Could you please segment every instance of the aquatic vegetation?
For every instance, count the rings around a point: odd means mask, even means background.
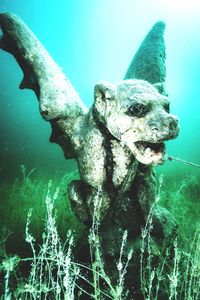
[[[2,268],[5,274],[5,282],[4,299],[11,299],[11,293],[9,283],[10,272],[14,269],[14,265],[13,261],[17,260],[21,266],[21,270],[28,265],[28,280],[24,279],[21,279],[19,271],[16,271],[17,277],[17,285],[12,294],[16,299],[40,299],[45,298],[50,295],[56,299],[61,299],[60,294],[65,294],[65,299],[73,299],[76,275],[76,272],[78,275],[78,268],[74,265],[71,270],[71,251],[73,243],[73,238],[70,230],[67,234],[67,239],[65,243],[62,243],[57,230],[56,223],[56,218],[53,213],[54,207],[54,202],[58,200],[59,192],[59,188],[50,195],[50,190],[52,187],[52,182],[49,182],[47,193],[45,197],[45,201],[47,212],[46,211],[47,217],[45,223],[45,229],[42,236],[43,243],[38,247],[36,246],[35,239],[30,232],[30,226],[32,214],[32,209],[28,213],[25,234],[26,241],[30,246],[32,250],[32,258],[14,259],[16,257],[5,258],[2,262]]]
[[[25,166],[21,165],[19,177],[12,184],[1,183],[0,187],[1,199],[0,208],[1,206],[0,212],[1,220],[0,218],[1,228],[5,227],[9,234],[8,242],[16,236],[19,237],[17,241],[20,249],[20,243],[23,243],[23,235],[26,224],[27,213],[31,207],[33,209],[31,230],[36,239],[41,239],[41,233],[44,229],[44,220],[46,212],[46,208],[45,199],[47,191],[47,180],[44,179],[44,176],[39,173],[34,169],[28,171]],[[59,176],[55,173],[55,178],[52,178],[52,189],[56,190],[56,187],[59,187],[59,192],[57,196],[57,200],[55,203],[55,208],[57,212],[57,216],[59,221],[57,226],[61,237],[64,237],[66,232],[66,228],[76,228],[77,233],[83,227],[76,219],[71,210],[67,195],[67,186],[72,179],[78,178],[78,172],[74,171],[63,176]]]
[[[160,192],[161,193],[160,197],[160,201],[161,205],[167,208],[172,214],[176,219],[179,225],[179,232],[182,238],[185,242],[185,245],[190,245],[191,239],[194,235],[194,231],[195,232],[199,225],[200,203],[199,201],[200,197],[200,192],[199,177],[185,175],[183,178],[177,178],[177,180],[165,182],[165,180],[162,188]]]
[[[77,280],[79,277],[92,286],[93,290],[90,295],[93,299],[101,299],[102,295],[111,299],[120,299],[123,292],[123,281],[126,269],[127,263],[124,265],[122,261],[123,251],[123,247],[126,241],[127,233],[124,234],[120,254],[119,262],[117,267],[119,271],[119,285],[113,287],[110,280],[104,269],[104,264],[101,257],[101,250],[99,242],[98,230],[99,222],[98,223],[99,214],[94,214],[94,221],[88,238],[91,248],[91,266],[84,266],[83,264],[77,263],[73,260],[72,250],[74,243],[72,231],[68,229],[66,242],[62,242],[57,229],[55,209],[54,205],[59,195],[59,189],[55,190],[50,180],[45,198],[46,212],[46,217],[44,231],[42,235],[42,244],[37,247],[35,238],[30,231],[31,220],[33,211],[29,210],[27,217],[25,232],[25,237],[26,241],[30,246],[32,250],[32,257],[28,258],[20,258],[16,256],[8,256],[4,253],[4,257],[1,264],[1,271],[4,275],[5,284],[4,287],[4,299],[9,299],[13,296],[17,299],[45,299],[49,297],[56,299],[75,299],[75,287],[78,287],[79,293],[89,294],[84,287],[78,285]],[[22,277],[23,273],[23,267],[28,265],[28,279]],[[105,282],[107,286],[106,291],[100,290],[100,280]],[[85,276],[85,270],[91,272],[93,279],[91,282]],[[99,208],[98,198],[96,198],[96,202],[97,213]],[[13,287],[14,278],[16,275],[16,286]],[[13,272],[13,278],[10,278],[11,272]],[[128,261],[131,259],[131,254],[129,254]]]
[[[171,211],[178,221],[182,239],[178,238],[174,239],[174,243],[169,247],[165,242],[165,248],[160,249],[160,245],[156,243],[152,236],[152,231],[154,230],[152,212],[157,203],[153,205],[152,209],[148,206],[148,211],[145,216],[149,214],[146,225],[144,227],[141,234],[141,255],[136,254],[133,249],[127,250],[128,239],[130,234],[134,235],[131,227],[134,218],[130,210],[130,219],[126,221],[128,225],[123,227],[129,231],[119,232],[118,238],[121,239],[118,244],[119,258],[116,254],[115,257],[119,259],[115,262],[117,277],[115,283],[106,268],[106,262],[104,259],[99,228],[99,220],[101,205],[100,191],[99,188],[95,197],[90,198],[86,188],[84,196],[88,196],[88,202],[92,206],[86,205],[86,214],[91,207],[90,218],[92,225],[88,235],[88,239],[90,248],[91,261],[86,265],[78,263],[76,256],[73,256],[73,249],[76,245],[76,237],[72,232],[76,228],[76,235],[78,231],[76,227],[82,228],[72,214],[70,208],[69,204],[64,198],[65,190],[61,187],[69,181],[67,177],[64,181],[58,184],[58,180],[52,182],[56,184],[54,187],[51,181],[47,188],[43,181],[34,182],[32,178],[34,170],[27,174],[26,170],[22,165],[22,171],[23,177],[22,181],[16,183],[11,193],[4,191],[5,196],[10,195],[6,204],[7,197],[3,200],[5,215],[1,209],[2,224],[8,225],[2,233],[1,250],[0,254],[2,259],[1,270],[1,274],[5,283],[2,296],[6,299],[13,298],[31,298],[76,299],[85,295],[94,299],[110,298],[113,299],[127,299],[129,291],[125,289],[126,285],[125,281],[129,266],[135,255],[137,260],[141,259],[140,264],[140,271],[141,287],[142,293],[145,299],[163,299],[162,295],[166,295],[167,299],[194,299],[198,298],[199,294],[199,232],[193,233],[196,231],[198,220],[197,212],[199,204],[195,202],[199,197],[197,188],[197,196],[193,196],[195,189],[198,185],[195,182],[193,188],[190,187],[194,184],[190,181],[182,182],[178,188],[174,189],[170,187],[167,191],[162,192],[161,196],[161,200]],[[71,104],[72,97],[67,101],[68,92],[71,88],[70,84],[66,85],[66,81],[60,70],[45,53],[38,43],[35,37],[31,35],[31,31],[25,31],[19,30],[19,26],[12,26],[12,20],[18,19],[10,14],[4,14],[1,18],[8,21],[7,26],[3,26],[1,45],[6,50],[8,50],[14,54],[19,64],[24,72],[24,78],[20,86],[22,88],[30,88],[34,90],[39,99],[40,109],[45,119],[51,122],[53,131],[51,137],[51,141],[58,143],[60,146],[64,144],[65,156],[71,158],[75,153],[71,148],[71,144],[70,140],[77,142],[77,146],[85,140],[85,137],[78,141],[80,135],[72,136],[75,132],[69,124],[76,122],[79,117],[79,113],[82,114],[82,107],[78,108],[79,104],[75,105]],[[74,186],[76,193],[73,195],[76,201],[75,206],[80,202],[83,207],[85,197],[82,197],[82,191],[83,183],[88,183],[85,179],[86,168],[90,172],[86,175],[90,176],[92,167],[95,163],[94,174],[90,182],[92,187],[98,171],[104,167],[106,173],[107,187],[105,190],[111,189],[110,197],[113,192],[113,186],[111,183],[115,182],[114,191],[119,191],[118,186],[118,182],[123,174],[124,162],[121,155],[118,155],[118,146],[115,142],[109,147],[109,137],[106,132],[107,140],[104,146],[107,153],[105,162],[106,164],[99,165],[99,157],[98,152],[93,148],[97,143],[96,135],[91,144],[86,142],[86,158],[88,153],[94,151],[95,152],[89,160],[89,164],[85,165],[86,159],[83,159],[83,163],[81,165],[79,158],[79,166],[82,165],[81,169],[80,175],[82,182]],[[139,68],[129,68],[128,72],[125,77],[130,79],[138,76],[138,71],[143,71],[139,75],[139,79],[142,78],[156,84],[156,89],[157,87],[160,93],[165,94],[164,85],[159,83],[165,81],[165,66],[161,66],[161,76],[157,78],[147,75],[158,63],[150,65],[148,60],[145,59],[149,54],[154,54],[154,51],[145,51],[157,45],[160,50],[157,57],[154,61],[165,61],[165,53],[164,44],[157,43],[154,39],[147,39],[150,48],[142,47],[139,55],[137,51],[138,60]],[[139,140],[132,149],[138,157],[142,163],[141,159],[149,162],[153,156],[154,161],[158,162],[163,159],[165,150],[164,145],[160,144],[160,138],[156,139],[157,143],[156,145],[152,143],[152,134],[147,135],[148,129],[142,142]],[[143,122],[140,117],[148,114],[154,105],[147,105],[146,107],[141,103],[136,103],[136,105],[130,105],[127,111],[126,117],[130,117],[139,118],[138,122]],[[22,228],[25,227],[25,231],[26,249],[29,248],[31,253],[26,252],[19,258],[19,251],[13,252],[14,248],[9,251],[11,244],[17,245],[18,236],[22,236]],[[160,109],[162,109],[164,117],[169,111],[168,103],[164,103],[159,109],[159,116],[151,118],[153,122],[146,122],[146,125],[152,124],[151,128],[155,137],[158,135],[158,125],[160,122]],[[181,87],[181,93],[178,93],[177,102],[179,104],[179,95],[181,99],[182,94],[189,95],[189,99],[196,98],[196,90],[194,94],[188,89],[189,83],[174,84],[174,80],[169,80],[170,84],[178,90],[178,86]],[[28,121],[33,115],[33,110],[28,106],[28,114],[24,109],[22,115],[16,108],[13,115],[16,119],[20,115],[25,121],[25,127],[27,127],[27,135],[29,135],[30,129]],[[133,130],[122,130],[120,121],[119,128],[119,133],[110,125],[110,133],[117,133],[117,138],[121,136],[121,133],[125,133],[122,138],[126,141],[127,145],[131,145],[129,132],[133,135]],[[23,147],[22,155],[26,154],[27,161],[29,156],[29,148],[25,146],[30,142],[24,143],[26,135],[19,130],[14,133],[15,139],[22,137]],[[196,118],[188,118],[188,114],[192,115],[191,110],[195,106],[192,100],[189,103],[188,110],[186,107],[186,126],[192,128],[192,135],[194,131],[192,125],[191,120]],[[119,212],[115,221],[121,218],[122,222],[117,229],[121,229],[127,214],[122,215],[120,209],[123,205],[119,196],[119,204],[117,209]],[[90,132],[94,124],[90,127],[88,122],[77,122],[81,134],[88,130]],[[7,131],[6,125],[1,128],[6,128],[5,132],[5,147],[2,154],[7,156],[6,152],[8,151],[7,143],[10,139],[9,134],[12,130]],[[68,26],[64,29],[73,27],[77,24],[84,24],[88,22],[80,22],[80,18],[77,18],[77,14],[71,14],[71,8],[69,13],[74,16],[79,22],[71,22],[71,18]],[[176,120],[172,124],[168,117],[163,123],[163,126],[168,118],[169,127],[172,132],[174,137],[178,130],[173,131],[172,127],[178,129]],[[130,172],[130,166],[125,169],[129,175],[125,176],[125,185],[128,185],[130,178],[135,176],[135,172]],[[185,139],[183,145],[187,145],[191,148],[192,143],[195,139],[190,135],[191,140]],[[104,91],[101,98],[109,105],[112,101],[112,97],[104,98]],[[95,118],[95,111],[91,112],[90,117],[80,119],[87,121]],[[147,188],[145,202],[151,203],[149,190]],[[110,45],[106,39],[99,43],[108,49]],[[114,173],[113,164],[113,160],[117,160],[119,165]],[[109,25],[103,17],[103,24],[106,25],[106,31],[109,31]],[[10,97],[5,97],[9,105],[10,100],[15,95],[11,93]],[[81,148],[80,152],[76,151],[75,158],[79,152],[81,160],[83,156],[83,152]],[[32,36],[33,38],[32,49],[29,47],[30,43],[27,43]],[[116,126],[114,110],[111,108],[114,118],[114,122],[108,123]],[[86,38],[81,38],[81,44],[75,41],[75,45],[81,45],[83,40],[85,45]],[[145,68],[140,66],[141,58],[144,58],[144,64]],[[145,28],[137,26],[137,34]],[[164,130],[161,125],[159,132],[163,137]],[[141,193],[144,194],[145,185],[141,184]],[[111,13],[106,13],[113,24],[114,18],[111,18]],[[53,8],[53,20],[55,20],[57,13]],[[125,41],[119,37],[116,41],[120,41],[119,46]],[[104,59],[97,59],[97,70],[98,68],[98,62],[103,63]],[[86,77],[89,83],[89,73],[84,75],[84,81]],[[63,109],[63,105],[66,99],[67,110]],[[38,129],[37,140],[41,132],[40,125]],[[42,57],[47,58],[47,64],[43,63]],[[4,118],[10,122],[9,116],[6,113]],[[99,123],[95,122],[100,133],[101,129]],[[104,112],[101,116],[101,108],[100,110],[101,121],[104,119]],[[54,101],[55,97],[60,105],[55,105]],[[172,135],[164,136],[164,140],[173,136]],[[4,80],[11,83],[12,76],[9,76],[9,80]],[[103,189],[105,181],[103,178],[101,189]],[[187,69],[187,75],[194,73]],[[12,220],[12,225],[8,227],[9,220]],[[97,40],[100,41],[101,34],[98,34]],[[3,58],[3,66],[8,65]],[[76,62],[71,64],[80,66],[75,58]],[[179,61],[182,61],[192,61],[184,58]],[[74,34],[74,37],[83,36],[79,34]],[[98,6],[98,15],[102,16]],[[5,93],[10,93],[9,89],[5,89]],[[193,204],[195,204],[195,210],[191,210]],[[181,107],[184,107],[184,100],[182,100]],[[116,201],[116,196],[109,198]],[[112,72],[112,63],[106,64],[110,66]],[[63,137],[64,130],[68,136]],[[150,18],[141,18],[137,19],[148,20]],[[88,44],[90,48],[92,44],[90,40]],[[112,51],[114,53],[121,53],[121,51]],[[46,75],[44,77],[45,70],[49,70]],[[155,129],[155,122],[156,118],[158,121]],[[90,19],[87,11],[87,20],[91,20]],[[13,37],[13,43],[8,40]],[[72,43],[67,43],[70,49],[70,44],[74,44],[72,40]],[[101,49],[95,46],[95,51]],[[68,122],[71,116],[73,122]],[[115,147],[115,153],[110,149]],[[126,206],[127,212],[131,206]],[[109,56],[107,51],[105,51],[107,55],[106,61]],[[112,28],[116,30],[116,26],[110,26]],[[68,104],[72,107],[68,111]],[[5,169],[9,167],[5,162]],[[138,188],[138,182],[136,182],[135,187]],[[23,24],[19,21],[14,24]],[[67,33],[68,38],[73,36]],[[127,28],[132,28],[129,26],[125,26],[128,33]],[[110,112],[107,116],[108,120],[110,117]],[[94,29],[93,26],[86,26],[90,28]],[[134,71],[132,76],[129,71]],[[100,157],[104,157],[104,148],[103,153]],[[176,49],[176,53],[182,52]],[[173,78],[179,78],[182,76],[176,76]],[[125,97],[125,103],[129,98]],[[37,56],[37,49],[43,51],[39,51]],[[105,106],[103,102],[102,111]],[[181,35],[174,34],[174,37]],[[131,16],[131,21],[135,19]],[[23,35],[23,31],[28,34]],[[44,67],[49,65],[49,69]],[[85,69],[90,69],[88,65]],[[179,75],[183,73],[179,70]],[[78,71],[80,79],[82,77]],[[77,98],[76,93],[72,93]],[[143,126],[139,126],[140,131]],[[2,169],[2,174],[4,174],[4,169]],[[107,241],[111,244],[111,239]],[[135,270],[133,264],[133,274]],[[27,21],[31,24],[32,20]],[[32,152],[35,150],[30,147]],[[62,36],[58,34],[53,36]],[[69,51],[66,57],[69,57]],[[138,172],[139,175],[144,172]],[[56,186],[61,188],[57,190]],[[188,90],[186,93],[185,86]],[[6,36],[3,32],[7,32]],[[19,44],[15,42],[19,40]],[[55,41],[55,45],[59,44]],[[127,199],[125,200],[123,204],[125,204]],[[68,229],[72,227],[72,231]],[[18,11],[21,11],[19,6]],[[116,46],[112,47],[115,50]],[[59,52],[60,47],[57,47]],[[106,69],[103,73],[106,74]],[[77,191],[80,191],[79,196]],[[139,228],[138,232],[140,232],[140,225]],[[160,23],[161,27],[164,25]],[[2,110],[4,115],[4,108]],[[135,11],[138,13],[137,8]],[[11,28],[8,26],[11,24]],[[101,27],[97,26],[97,29]],[[124,111],[120,109],[120,112]],[[187,120],[190,120],[189,124]],[[105,128],[107,129],[107,123]],[[167,130],[167,134],[170,132]],[[142,221],[140,224],[144,224]],[[129,9],[132,14],[133,12]],[[15,234],[17,231],[18,235]]]
[[[198,218],[193,220],[196,228],[189,240],[187,239],[183,240],[183,234],[179,234],[174,240],[172,247],[166,247],[162,250],[156,245],[151,236],[151,231],[153,230],[152,223],[152,213],[153,207],[152,207],[145,227],[142,231],[142,241],[140,266],[141,287],[145,300],[168,299],[198,299],[200,294],[200,224]],[[160,201],[161,193],[159,193],[156,201]],[[181,185],[187,186],[184,180]],[[180,228],[183,225],[179,223]],[[175,209],[172,205],[172,210]],[[186,232],[186,238],[188,233]],[[154,205],[156,205],[155,201]]]
[[[114,264],[117,258],[118,247],[123,231],[127,229],[129,237],[129,245],[135,243],[146,220],[151,204],[155,200],[156,184],[152,167],[164,163],[166,154],[165,142],[176,138],[179,133],[179,121],[169,110],[169,103],[164,84],[166,75],[164,34],[165,23],[161,21],[154,24],[144,39],[134,57],[123,80],[116,84],[105,81],[96,83],[94,89],[94,101],[89,110],[87,109],[69,80],[45,49],[36,36],[20,17],[12,13],[1,13],[0,18],[0,25],[3,35],[1,41],[0,48],[13,55],[22,70],[24,77],[20,85],[22,89],[26,88],[34,91],[39,103],[39,110],[43,118],[50,123],[52,131],[50,141],[57,144],[62,148],[66,159],[73,158],[77,161],[80,179],[72,181],[68,186],[68,196],[74,213],[78,219],[82,223],[89,229],[93,219],[94,209],[94,200],[98,193],[98,199],[102,198],[102,203],[98,212],[101,224],[101,239],[105,264]],[[169,214],[163,208],[160,213],[158,206],[154,218],[160,228],[160,232],[168,234],[165,230],[165,224],[171,222]],[[115,265],[111,265],[109,269],[113,269]]]
[[[51,180],[45,190],[43,190],[45,216],[41,243],[38,245],[32,231],[32,224],[34,220],[35,209],[29,210],[26,218],[25,237],[26,241],[32,250],[32,256],[21,258],[16,255],[7,254],[4,245],[9,232],[4,231],[4,236],[1,243],[1,265],[0,269],[2,281],[1,291],[2,299],[50,299],[81,299],[86,295],[92,299],[127,299],[128,292],[124,285],[128,265],[135,253],[131,248],[128,254],[125,250],[128,236],[127,231],[123,233],[119,250],[119,258],[116,265],[117,279],[114,283],[106,270],[103,259],[99,231],[99,212],[101,204],[97,195],[94,202],[95,210],[93,221],[88,237],[91,257],[88,265],[76,261],[73,252],[76,242],[74,238],[75,233],[70,229],[71,223],[66,228],[66,239],[60,238],[58,227],[59,220],[56,206],[61,194],[60,188],[56,188]],[[193,219],[197,232],[190,237],[190,247],[187,240],[176,238],[171,248],[160,249],[151,236],[152,229],[152,211],[159,201],[165,202],[170,199],[162,199],[167,192],[160,191],[148,217],[146,225],[143,229],[141,235],[142,239],[141,246],[140,265],[141,289],[145,300],[168,299],[198,300],[200,293],[200,228],[196,226],[199,218]],[[178,202],[173,202],[173,195],[177,200],[180,196],[183,202],[184,195],[189,197],[192,193],[189,188],[196,190],[195,195],[198,195],[196,180],[182,182],[178,191],[171,192],[172,202],[171,210],[178,214],[175,208]],[[30,195],[29,188],[38,187],[36,182],[31,180],[31,173],[27,174],[25,168],[23,182],[18,192],[25,197]],[[14,191],[15,198],[17,189],[15,184]]]

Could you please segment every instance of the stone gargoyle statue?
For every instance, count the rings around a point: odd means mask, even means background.
[[[94,210],[94,200],[97,195],[101,206],[99,212],[100,229],[105,240],[106,254],[112,255],[120,233],[120,238],[124,230],[128,230],[130,240],[139,234],[142,226],[144,225],[151,206],[155,199],[156,189],[153,167],[164,162],[166,158],[165,141],[176,138],[179,132],[178,120],[175,116],[169,113],[169,101],[164,86],[166,74],[165,63],[165,48],[163,34],[165,26],[164,22],[159,22],[154,25],[144,40],[132,61],[125,76],[124,80],[117,84],[112,84],[105,81],[96,84],[94,90],[94,102],[91,108],[87,110],[70,82],[33,33],[19,17],[10,13],[2,13],[0,17],[0,24],[3,34],[0,41],[0,47],[13,55],[24,73],[24,77],[20,85],[21,89],[32,89],[38,98],[40,111],[43,118],[51,123],[52,131],[50,141],[59,144],[63,150],[66,159],[73,158],[77,161],[80,174],[80,180],[72,181],[68,188],[68,192],[72,209],[79,220],[87,226],[91,226]],[[164,209],[154,212],[155,220],[163,226],[170,221],[170,217]]]

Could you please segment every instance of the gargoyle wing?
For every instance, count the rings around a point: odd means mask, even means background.
[[[35,93],[39,101],[39,105],[41,114],[45,120],[50,121],[52,128],[51,142],[57,143],[64,149],[65,157],[70,158],[74,157],[73,151],[70,147],[70,137],[68,136],[68,132],[78,117],[84,114],[86,110],[78,94],[74,89],[72,85],[55,62],[51,57],[46,50],[33,33],[19,17],[10,13],[4,13],[0,15],[0,24],[3,34],[0,40],[0,48],[12,54],[15,58],[24,73],[24,77],[20,85],[21,90],[23,88],[32,89]],[[63,127],[63,123],[68,126]]]
[[[145,80],[153,84],[161,84],[165,82],[166,74],[165,58],[166,58],[164,39],[163,35],[165,28],[165,23],[161,22],[157,22],[152,28],[147,35],[133,58],[127,71],[125,75],[124,79],[140,79]]]

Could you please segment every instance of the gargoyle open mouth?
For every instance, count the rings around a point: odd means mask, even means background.
[[[164,162],[165,158],[165,154],[166,150],[165,145],[163,142],[159,143],[144,142],[140,141],[141,142],[135,142],[135,151],[134,151],[137,159],[142,163],[147,164],[152,164],[154,165],[161,164]]]

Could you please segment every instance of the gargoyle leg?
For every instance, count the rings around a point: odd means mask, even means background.
[[[88,185],[80,180],[75,180],[70,183],[68,187],[68,192],[72,209],[79,220],[86,225],[91,225],[95,216],[98,222],[102,221],[109,212],[111,207],[110,202],[110,198],[106,192],[101,189],[96,189]]]
[[[89,217],[89,213],[86,201],[87,197],[86,196],[88,191],[88,187],[80,180],[73,180],[68,186],[68,194],[70,201],[72,209],[79,221],[85,224],[86,225],[90,225],[88,224],[92,222],[91,221]]]
[[[138,172],[134,182],[134,185],[133,190],[134,190],[142,211],[145,218],[146,219],[149,213],[151,207],[156,198],[156,189],[157,191],[156,184],[155,175],[154,171],[151,167],[140,164],[138,168]]]

